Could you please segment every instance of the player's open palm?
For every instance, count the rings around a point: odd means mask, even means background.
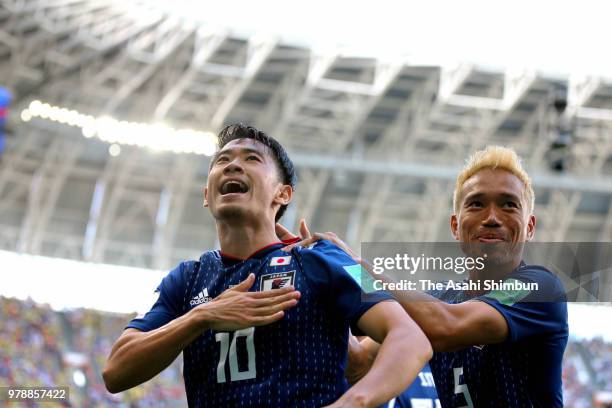
[[[266,291],[252,292],[248,291],[255,282],[255,274],[250,274],[245,280],[236,286],[227,290],[210,302],[197,307],[205,316],[208,328],[219,331],[233,331],[249,327],[267,325],[279,320],[285,315],[283,311],[296,305],[301,294],[291,286]]]

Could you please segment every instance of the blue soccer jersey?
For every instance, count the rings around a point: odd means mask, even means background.
[[[429,364],[426,364],[417,377],[412,383],[404,392],[381,407],[382,408],[440,408],[440,402],[438,399],[434,379]]]
[[[568,337],[567,308],[564,289],[557,277],[547,270],[539,266],[521,264],[519,268],[511,273],[504,282],[517,281],[538,284],[538,290],[493,291],[474,299],[488,303],[503,315],[508,325],[509,331],[507,340],[498,344],[476,345],[453,352],[435,352],[430,364],[434,375],[437,391],[443,407],[563,407],[561,374],[562,370],[562,359]],[[472,299],[464,291],[450,289],[445,291],[429,292],[434,296],[449,303],[458,303]]]
[[[232,332],[205,331],[183,351],[185,384],[189,407],[319,407],[335,402],[349,387],[344,377],[349,327],[358,333],[357,322],[368,309],[380,301],[390,299],[386,294],[376,294],[366,300],[362,299],[363,291],[351,275],[355,270],[355,262],[337,247],[328,241],[320,241],[311,249],[296,247],[289,253],[279,250],[285,245],[280,243],[264,248],[245,260],[231,258],[214,251],[205,252],[198,261],[184,262],[166,276],[158,287],[160,296],[150,311],[143,317],[132,320],[127,327],[148,331],[158,328],[201,304],[212,301],[225,290],[241,282],[251,273],[256,274],[256,282],[250,291],[267,290],[292,285],[301,292],[301,297],[296,307],[289,309],[280,321],[266,326],[248,328]]]

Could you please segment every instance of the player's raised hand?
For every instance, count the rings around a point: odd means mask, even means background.
[[[277,236],[280,240],[285,241],[293,240],[297,238],[304,240],[310,238],[311,236],[310,232],[307,227],[304,219],[300,219],[300,225],[299,229],[300,235],[299,237],[295,235],[280,223],[276,223],[275,227]]]
[[[219,331],[232,331],[254,326],[260,326],[270,324],[279,320],[285,315],[283,311],[296,305],[300,296],[300,292],[296,291],[292,285],[278,289],[255,292],[248,292],[255,281],[255,274],[250,274],[244,281],[232,288],[226,290],[212,301],[196,307],[201,315],[205,327],[211,329]]]
[[[280,249],[288,252],[296,246],[306,247],[321,239],[325,239],[326,238],[313,237],[306,223],[305,219],[301,218],[300,221],[299,231],[300,235],[300,241]],[[292,233],[283,226],[277,223],[276,228],[277,236],[285,241],[289,240],[293,240],[299,237]]]

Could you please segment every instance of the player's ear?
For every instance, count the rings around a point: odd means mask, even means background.
[[[281,205],[287,205],[291,202],[293,193],[293,188],[289,185],[287,185],[281,184],[275,197],[274,202]]]
[[[527,225],[527,232],[526,239],[527,241],[531,241],[534,237],[535,233],[536,222],[536,218],[534,215],[530,215],[529,218]]]
[[[208,189],[205,185],[203,192],[204,199],[203,203],[203,207],[208,207]]]
[[[456,214],[452,214],[450,220],[450,226],[451,232],[453,236],[456,240],[459,240],[458,232],[458,228],[459,224],[458,219]]]

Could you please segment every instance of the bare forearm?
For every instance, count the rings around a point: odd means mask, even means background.
[[[509,331],[508,325],[503,315],[493,307],[483,302],[471,301],[454,304],[448,304],[422,292],[396,291],[393,294],[404,309],[421,328],[428,338],[434,350],[442,352],[454,351],[471,345],[486,344],[495,344],[503,341],[507,338]]]
[[[389,331],[379,349],[372,367],[367,374],[359,381],[345,394],[345,398],[366,401],[363,406],[374,407],[381,405],[404,391],[415,378],[426,363],[431,358],[432,352],[431,345],[423,333],[415,325],[414,330],[398,329]]]
[[[446,304],[426,294],[420,292],[398,291],[392,291],[393,295],[396,299],[425,333],[428,337],[437,332],[441,328],[446,326],[450,317],[451,317]]]
[[[446,336],[449,332],[453,318],[452,312],[447,304],[430,295],[423,292],[410,290],[391,290],[392,295],[418,325],[432,343],[436,349],[435,344],[441,336]],[[393,282],[388,278],[381,276],[377,278],[387,282]]]
[[[202,324],[197,321],[195,315],[191,313],[178,318],[167,324],[155,330],[148,332],[136,332],[128,333],[115,344],[104,369],[103,375],[105,383],[109,391],[114,393],[122,391],[143,383],[153,377],[171,364],[181,351],[201,334],[203,330]]]

